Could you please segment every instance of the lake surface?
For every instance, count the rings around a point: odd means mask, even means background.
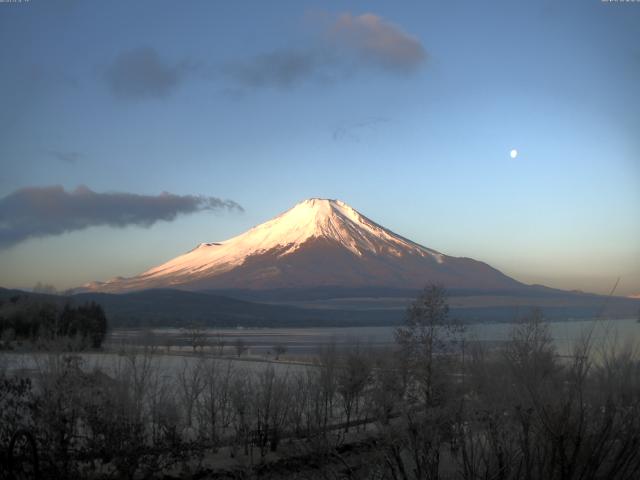
[[[382,347],[393,344],[395,327],[325,327],[319,328],[204,329],[200,332],[206,339],[209,344],[214,344],[221,339],[227,344],[226,349],[233,348],[234,342],[241,339],[253,354],[260,355],[272,351],[276,345],[286,346],[287,353],[306,355],[318,352],[321,348],[334,344],[338,348],[351,348],[355,345]],[[557,322],[548,322],[550,332],[560,355],[569,354],[576,341],[589,334],[596,347],[615,343],[618,347],[640,345],[640,324],[634,319],[604,320],[600,319]],[[117,330],[112,332],[109,341],[113,346],[119,343],[140,343],[151,342],[162,346],[170,344],[188,350],[191,341],[189,332],[183,329],[164,328],[147,330]],[[517,324],[513,323],[484,323],[465,325],[464,338],[468,341],[477,341],[491,343],[499,343],[507,341]]]

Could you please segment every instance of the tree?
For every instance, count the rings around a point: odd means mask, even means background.
[[[245,342],[242,338],[237,338],[234,343],[234,347],[236,351],[237,356],[239,357],[248,350],[248,348]]]
[[[104,340],[107,332],[107,318],[101,306],[93,301],[89,303],[76,307],[66,304],[63,309],[58,319],[55,334],[59,336],[64,336],[72,338],[77,336],[86,341],[90,344],[92,348],[99,348]]]
[[[361,397],[365,389],[371,380],[372,366],[370,358],[357,348],[347,354],[344,367],[338,371],[337,380],[337,391],[341,399],[343,408],[345,413],[345,432],[348,432],[354,411],[357,417]]]
[[[224,352],[224,349],[226,345],[226,341],[223,336],[219,333],[217,333],[213,338],[213,344],[216,348],[217,352],[217,355],[222,356]]]
[[[108,326],[106,316],[102,307],[98,304],[91,302],[87,308],[87,310],[89,321],[89,327],[86,334],[89,338],[93,348],[100,348],[106,336]]]
[[[457,334],[462,329],[450,319],[445,288],[438,285],[428,285],[408,308],[405,323],[394,332],[398,347],[398,368],[391,372],[380,372],[378,394],[383,406],[381,455],[385,457],[391,476],[395,478],[438,479],[439,475],[441,446],[449,437],[448,431],[453,419],[451,402],[447,402],[446,393],[451,387],[452,376],[445,370],[451,356],[440,355],[449,351]],[[406,375],[407,393],[391,404],[389,400],[394,398],[386,392],[400,389],[404,371]],[[399,417],[392,423],[388,422],[393,408]]]
[[[533,309],[528,317],[513,329],[510,340],[507,344],[505,353],[510,367],[517,378],[530,392],[542,385],[544,380],[550,377],[556,367],[555,361],[556,351],[548,324],[543,321],[541,309]]]
[[[183,404],[185,408],[185,423],[188,428],[192,427],[193,421],[193,413],[206,386],[205,377],[206,372],[202,357],[197,362],[193,363],[185,361],[182,370],[178,375],[178,382]]]
[[[252,383],[252,376],[246,371],[240,371],[233,379],[230,386],[230,404],[233,409],[233,427],[235,431],[235,440],[232,444],[231,456],[235,456],[236,450],[238,446],[243,446],[245,456],[249,454],[249,435],[251,422],[250,411],[252,394],[254,389]]]
[[[396,341],[400,347],[400,353],[406,359],[416,385],[421,391],[422,400],[428,405],[434,401],[433,378],[434,353],[446,350],[450,345],[453,338],[460,330],[459,325],[450,320],[446,290],[440,285],[428,285],[409,307],[407,312],[405,325],[396,329],[395,334]]]
[[[192,323],[186,327],[186,332],[188,336],[190,345],[192,346],[194,352],[196,352],[199,347],[201,352],[206,342],[206,334],[204,328],[200,325],[196,323]]]
[[[233,362],[228,361],[225,366],[220,362],[213,360],[208,362],[204,376],[204,389],[202,393],[202,400],[199,404],[199,419],[202,430],[206,437],[216,448],[222,433],[230,425],[233,412],[231,402],[231,390],[235,376],[235,372],[232,367]]]
[[[271,451],[276,451],[285,422],[287,418],[289,392],[286,374],[279,377],[271,364],[258,374],[252,393],[253,405],[253,410],[256,422],[256,433],[262,458],[266,455],[267,447],[270,446]]]
[[[283,344],[275,344],[273,348],[275,355],[275,360],[279,360],[280,355],[282,355],[287,352],[287,347]]]
[[[388,425],[389,421],[394,413],[397,413],[399,408],[402,408],[408,384],[406,366],[402,358],[389,351],[384,350],[376,357],[375,367],[372,373],[372,386],[367,392],[367,398],[370,409],[382,425]]]
[[[16,297],[16,301],[0,306],[0,334],[10,329],[17,340],[27,340],[31,342],[37,342],[38,347],[48,347],[51,341],[63,338],[67,348],[99,348],[105,339],[107,331],[107,318],[101,306],[93,302],[75,306],[68,303],[62,307],[56,302],[44,301],[31,297]]]

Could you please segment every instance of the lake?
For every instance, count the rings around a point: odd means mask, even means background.
[[[284,345],[288,354],[301,355],[315,354],[323,347],[334,344],[338,348],[347,348],[359,344],[364,346],[379,347],[390,346],[394,341],[394,332],[396,327],[323,327],[321,328],[269,328],[203,329],[199,334],[204,336],[209,343],[214,343],[222,338],[226,345],[225,349],[233,348],[233,343],[240,339],[246,344],[251,354],[264,355],[273,350],[275,345]],[[640,324],[634,319],[625,319],[599,320],[580,320],[549,323],[550,331],[559,353],[563,355],[570,353],[573,343],[589,332],[596,347],[614,342],[619,346],[640,345]],[[167,328],[158,328],[147,330],[116,330],[111,333],[109,340],[110,345],[127,344],[142,344],[149,342],[162,346],[170,345],[174,348],[190,349],[191,340],[189,332],[183,329]],[[513,323],[483,323],[466,325],[464,335],[467,341],[477,341],[489,343],[500,343],[506,341],[517,324]]]
[[[226,344],[224,352],[228,359],[208,359],[224,369],[230,360],[237,367],[252,373],[262,371],[269,363],[280,371],[296,372],[304,369],[310,358],[324,347],[334,345],[337,350],[351,349],[358,344],[364,347],[379,348],[390,347],[394,342],[394,327],[332,327],[325,328],[205,329],[199,333],[213,346],[221,337]],[[109,373],[113,373],[125,367],[129,357],[120,353],[130,351],[131,347],[143,345],[157,345],[153,357],[153,369],[175,375],[185,368],[189,368],[202,357],[194,356],[188,332],[180,329],[163,328],[146,330],[116,330],[110,333],[105,352],[84,352],[80,354],[85,369],[100,368]],[[639,350],[640,342],[640,324],[634,319],[590,320],[555,322],[548,323],[559,355],[570,355],[575,342],[587,334],[591,335],[596,355],[604,347],[613,346],[617,349],[630,347]],[[468,324],[463,335],[467,342],[480,342],[490,345],[498,345],[508,340],[516,324],[512,323]],[[56,355],[43,352],[20,353],[16,352],[2,352],[0,356],[0,368],[11,370],[35,370],[46,371],[48,363],[60,358]],[[249,350],[240,358],[236,358],[234,343],[240,338]],[[286,347],[285,361],[275,361],[274,348],[277,344]],[[217,347],[211,346],[212,351],[217,352]]]

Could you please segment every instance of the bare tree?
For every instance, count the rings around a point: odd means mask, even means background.
[[[314,378],[317,383],[317,390],[319,403],[316,404],[318,414],[320,430],[325,436],[327,427],[332,417],[334,402],[337,390],[337,380],[338,358],[335,343],[333,343],[321,349],[319,356],[319,367],[316,371],[318,375]]]
[[[362,396],[365,389],[371,380],[372,370],[372,363],[368,355],[363,352],[357,346],[348,352],[344,361],[344,366],[338,370],[337,379],[337,393],[339,394],[345,414],[345,432],[349,431],[350,424],[354,412],[357,419]]]
[[[267,446],[274,452],[278,445],[287,415],[289,402],[287,400],[289,392],[286,373],[282,378],[277,375],[272,365],[268,365],[264,370],[259,373],[255,386],[253,407],[256,420],[256,432],[262,457],[266,456]]]
[[[224,353],[224,349],[227,343],[223,335],[219,333],[216,333],[213,338],[213,342],[212,340],[213,345],[216,349],[216,354],[221,357]]]
[[[161,340],[156,334],[152,328],[146,328],[141,330],[138,337],[137,342],[141,345],[145,346],[151,354],[155,354],[160,348]]]
[[[376,368],[374,387],[372,391],[374,405],[380,420],[379,427],[381,441],[378,445],[379,457],[384,459],[383,467],[391,478],[412,479],[440,479],[441,453],[443,444],[449,440],[454,415],[452,397],[452,361],[443,354],[448,353],[461,330],[460,326],[449,318],[449,309],[444,288],[436,285],[429,285],[408,308],[405,324],[394,331],[398,348],[392,361],[388,360]]]
[[[185,359],[182,369],[178,375],[178,381],[182,400],[185,410],[185,424],[187,428],[191,428],[193,424],[193,414],[196,407],[205,388],[205,362],[201,359],[195,362],[190,362]]]
[[[309,426],[307,422],[308,418],[308,412],[310,389],[309,375],[305,371],[295,374],[290,381],[292,390],[296,394],[291,396],[288,412],[288,422],[297,436],[302,436],[309,431]]]
[[[241,356],[248,351],[248,347],[245,341],[241,338],[237,338],[234,343],[234,347],[237,355],[239,357]]]
[[[192,347],[195,353],[199,348],[201,352],[206,343],[206,333],[204,328],[201,324],[193,323],[186,327],[186,332],[188,336],[189,343]]]
[[[515,375],[530,389],[541,386],[541,382],[552,375],[554,369],[557,368],[555,360],[556,352],[548,324],[543,321],[542,312],[538,309],[533,309],[529,316],[512,330],[510,341],[506,344],[505,355]]]
[[[249,454],[250,439],[249,434],[251,430],[252,421],[251,414],[251,395],[253,388],[251,377],[246,371],[240,371],[235,375],[231,384],[231,404],[233,408],[233,419],[232,423],[235,431],[235,439],[232,445],[231,455],[235,456],[236,450],[238,446],[243,446],[245,456]]]
[[[441,352],[447,349],[460,331],[460,326],[449,318],[449,310],[446,291],[441,285],[428,285],[424,290],[408,308],[405,325],[396,329],[395,334],[396,341],[400,348],[400,353],[405,357],[418,390],[420,390],[413,395],[428,405],[434,402],[434,358],[436,353]]]
[[[387,350],[382,352],[377,357],[372,377],[373,382],[371,388],[367,392],[367,396],[368,408],[378,421],[383,425],[388,425],[392,417],[400,411],[405,409],[404,405],[406,393],[408,386],[408,373],[402,357],[394,356],[392,350]]]
[[[459,431],[461,470],[465,479],[489,478],[537,480],[542,479],[611,479],[622,480],[636,478],[640,472],[640,453],[637,448],[640,441],[640,380],[640,364],[634,354],[617,348],[604,355],[599,363],[594,363],[591,331],[576,343],[571,356],[561,358],[556,355],[547,325],[538,311],[534,311],[523,323],[515,328],[503,354],[483,354],[472,359],[470,371],[473,380],[467,384],[469,403],[462,414]]]
[[[283,343],[279,343],[273,346],[273,350],[275,354],[275,359],[278,360],[280,356],[286,353],[287,349],[286,345],[282,344]]]
[[[218,444],[221,436],[225,430],[229,427],[232,415],[231,394],[232,384],[234,380],[234,372],[231,361],[220,367],[217,361],[209,361],[206,366],[206,370],[204,376],[204,388],[202,394],[202,400],[199,404],[199,413],[200,425],[206,433],[206,439],[210,441],[215,448]]]

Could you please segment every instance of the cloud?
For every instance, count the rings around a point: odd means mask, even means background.
[[[105,73],[105,78],[113,94],[118,98],[134,100],[165,97],[173,92],[184,79],[190,68],[189,62],[185,61],[172,65],[165,62],[153,48],[145,47],[122,52],[108,68]]]
[[[164,192],[157,196],[115,192],[105,193],[97,193],[84,186],[68,192],[61,186],[47,186],[22,188],[0,199],[0,248],[7,248],[33,237],[52,236],[96,226],[126,227],[131,225],[149,227],[159,221],[173,221],[177,216],[203,211],[243,211],[242,207],[235,202],[214,197],[187,195],[180,196]]]
[[[427,56],[426,51],[420,41],[375,14],[367,13],[357,16],[347,13],[338,16],[328,32],[330,38],[340,47],[350,48],[359,58],[363,62],[396,73],[407,73],[418,69],[424,62]]]
[[[270,86],[282,88],[289,88],[309,77],[316,75],[326,59],[321,58],[320,52],[313,50],[297,50],[283,49],[259,55],[247,62],[237,62],[228,64],[224,69],[226,74],[240,84],[246,87],[259,87]]]
[[[191,74],[209,80],[218,81],[226,79],[232,83],[223,90],[237,97],[242,95],[242,90],[266,87],[284,89],[290,89],[310,80],[322,83],[331,83],[366,69],[378,69],[394,75],[405,75],[417,71],[426,61],[427,53],[420,41],[394,24],[377,15],[370,13],[355,15],[351,13],[343,13],[336,16],[322,16],[321,20],[314,22],[310,36],[299,48],[283,48],[261,53],[245,60],[233,60],[221,65],[210,65],[195,63],[185,59],[173,64],[160,57],[155,49],[148,47],[137,48],[120,53],[105,72],[105,79],[112,93],[120,99],[135,100],[163,98],[173,93]]]
[[[409,74],[418,70],[426,61],[427,53],[420,41],[393,24],[374,14],[369,13],[358,15],[344,13],[322,24],[322,33],[317,41],[305,48],[293,49],[281,49],[258,55],[247,61],[230,63],[225,66],[224,73],[238,85],[245,88],[273,87],[285,89],[293,87],[308,80],[330,82],[364,69],[376,68],[391,74]]]
[[[376,118],[371,118],[358,123],[341,125],[333,130],[332,137],[335,142],[349,142],[358,143],[362,140],[364,136],[369,135],[376,132],[377,128],[382,124],[389,122],[389,119],[374,117]]]
[[[83,158],[83,156],[81,153],[74,151],[67,151],[49,150],[47,153],[52,157],[61,162],[66,163],[74,166],[77,162]]]

